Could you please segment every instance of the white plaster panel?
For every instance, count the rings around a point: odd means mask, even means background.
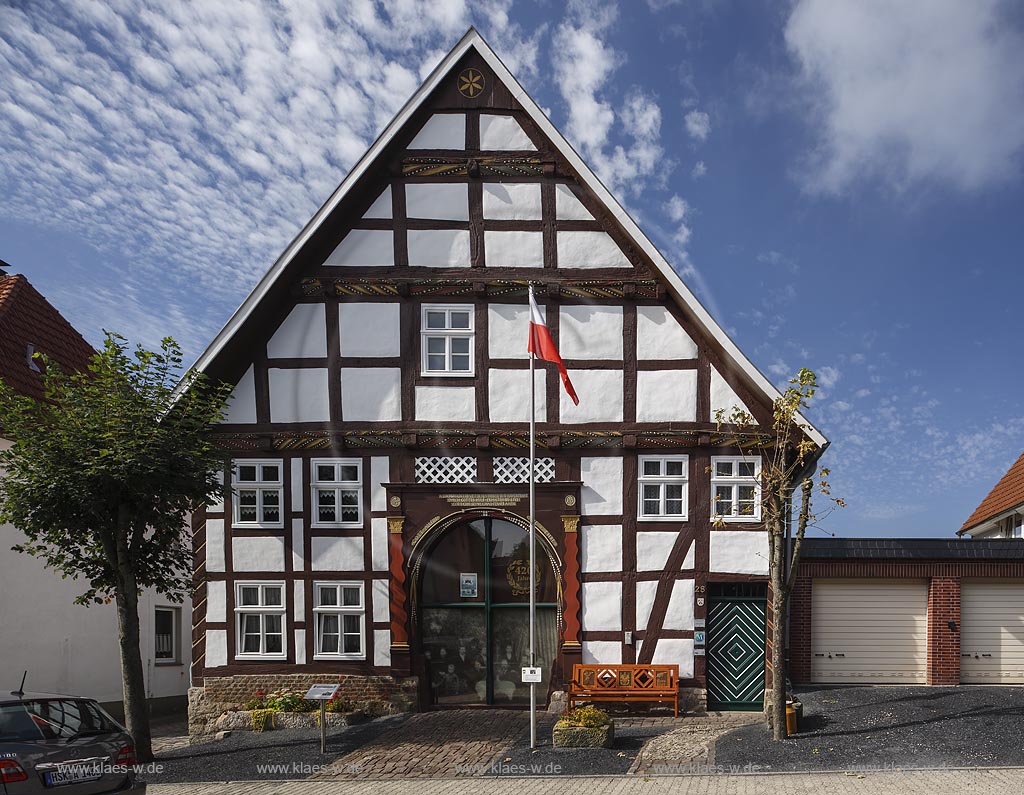
[[[470,239],[468,230],[408,230],[408,247],[409,265],[416,267],[447,268],[464,268],[470,266]]]
[[[564,391],[560,391],[560,420],[564,423],[609,422],[623,422],[623,372],[615,370],[570,370],[569,375],[580,401],[580,405],[576,406]]]
[[[529,370],[490,369],[488,381],[490,420],[494,422],[529,422]],[[534,377],[536,395],[535,416],[537,422],[546,422],[546,369],[537,367]]]
[[[697,379],[697,370],[658,370],[656,371],[638,371],[637,378],[636,413],[638,422],[685,421],[696,421]]]
[[[393,205],[391,187],[385,188],[363,216],[364,219],[388,219],[392,218]]]
[[[327,356],[327,345],[325,305],[318,304],[296,304],[272,336],[267,345],[267,357],[272,358],[323,358]]]
[[[556,218],[560,220],[594,220],[593,216],[580,201],[568,186],[563,184],[557,184],[555,193],[556,201]]]
[[[637,311],[637,358],[643,360],[697,359],[697,347],[693,340],[665,306],[638,306]]]
[[[409,144],[409,149],[465,149],[465,116],[461,114],[434,114],[428,120]]]
[[[223,423],[256,423],[256,409],[254,367],[250,366],[236,385],[227,402],[227,407]],[[524,331],[524,340],[527,335]]]
[[[638,632],[646,629],[654,603],[658,585],[658,581],[637,581],[635,591],[636,628]]]
[[[361,421],[380,422],[401,420],[401,368],[341,368],[342,417],[346,421]]]
[[[693,674],[693,639],[671,639],[661,638],[657,642],[651,663],[658,664],[677,664],[679,668],[679,678],[691,678]]]
[[[304,556],[304,526],[302,518],[292,519],[292,567],[294,571],[299,572],[303,571],[305,567]]]
[[[475,387],[417,386],[415,392],[416,421],[463,421],[472,422],[476,421]]]
[[[559,268],[591,269],[596,268],[631,268],[632,265],[618,246],[607,233],[600,231],[559,231],[556,235],[556,243]]]
[[[372,620],[376,623],[383,623],[390,621],[390,599],[389,582],[385,579],[374,579],[371,586]]]
[[[400,320],[400,305],[396,303],[340,303],[339,308],[339,331],[341,351],[341,356],[358,357],[397,357],[401,355]]]
[[[636,536],[637,558],[637,571],[661,571],[665,570],[669,554],[675,543],[678,534],[674,532],[638,532]]]
[[[483,218],[488,219],[511,220],[538,220],[542,219],[541,188],[540,183],[483,183]]]
[[[330,418],[328,383],[328,370],[324,368],[268,368],[268,374],[270,397],[270,413],[272,422],[327,422]]]
[[[383,511],[387,509],[386,500],[386,490],[382,484],[390,482],[390,459],[386,456],[375,456],[370,459],[370,467],[371,511]]]
[[[391,656],[390,651],[391,637],[389,628],[382,630],[373,630],[374,646],[373,663],[375,666],[386,667],[391,666]]]
[[[303,508],[305,490],[303,483],[303,460],[297,457],[291,459],[290,463],[291,481],[291,510],[300,512]]]
[[[561,305],[560,310],[559,351],[563,359],[623,359],[623,310],[621,306],[605,305]]]
[[[669,630],[692,630],[694,626],[694,580],[677,580],[673,586],[664,621],[663,628]]]
[[[580,528],[581,552],[581,566],[583,572],[621,572],[623,563],[622,548],[622,525],[588,525]]]
[[[312,556],[311,571],[364,571],[364,543],[362,538],[354,537],[326,537],[314,536],[311,540],[311,552]]]
[[[222,580],[207,580],[206,600],[207,604],[206,613],[206,622],[226,622],[226,582]]]
[[[295,580],[293,583],[293,616],[295,621],[305,621],[305,583],[301,580]]]
[[[283,538],[275,536],[262,536],[260,537],[237,537],[232,539],[232,564],[234,572],[275,572],[284,571],[285,567],[284,544]]]
[[[487,267],[518,267],[543,268],[543,233],[526,231],[484,231],[485,260]]]
[[[222,512],[225,510],[224,497],[224,480],[223,471],[215,473],[215,479],[219,485],[217,495],[210,500],[207,504],[207,512]]]
[[[468,196],[468,183],[410,183],[405,186],[406,212],[408,218],[460,221],[469,221]]]
[[[337,247],[328,257],[324,266],[355,267],[394,266],[394,233],[389,230],[357,230],[350,231]]]
[[[295,639],[295,661],[297,665],[304,665],[306,662],[305,629],[297,629],[294,631]]]
[[[768,542],[767,533],[762,531],[741,531],[711,530],[710,538],[709,570],[713,572],[752,574],[768,574]]]
[[[749,410],[745,403],[738,397],[732,387],[719,372],[716,368],[712,367],[711,372],[710,393],[711,421],[716,421],[716,414],[719,409],[723,410],[727,418],[736,407],[749,415]],[[751,420],[754,425],[756,421]]]
[[[584,516],[608,515],[622,515],[623,467],[622,459],[618,457],[582,457],[580,461],[582,485],[580,509]]]
[[[206,630],[205,654],[204,663],[206,668],[211,668],[223,666],[227,665],[227,631],[222,629],[215,630]]]
[[[536,148],[515,117],[500,115],[482,114],[480,118],[480,142],[481,150],[522,151],[534,151]]]
[[[491,359],[529,359],[527,350],[529,331],[529,310],[527,305],[489,304],[488,309],[488,351]],[[546,307],[539,306],[542,317],[546,318]]]
[[[684,570],[695,569],[695,543],[691,541],[681,567]]]
[[[582,631],[620,631],[622,624],[621,617],[622,583],[616,582],[585,582],[581,586],[582,620]]]
[[[206,553],[206,570],[212,572],[225,572],[225,548],[224,519],[207,519],[205,526],[206,541],[205,545]]]
[[[388,530],[386,518],[372,518],[371,523],[371,566],[374,571],[388,571]]]
[[[621,664],[622,656],[621,644],[617,641],[582,641],[582,664]]]

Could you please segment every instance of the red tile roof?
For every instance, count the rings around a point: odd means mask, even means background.
[[[44,397],[42,376],[30,368],[27,358],[28,347],[32,345],[35,351],[42,352],[66,369],[79,370],[86,368],[94,351],[79,333],[29,282],[24,275],[0,275],[0,377],[18,393],[35,398]]]
[[[961,533],[1024,502],[1024,454],[1022,454],[995,486],[963,525],[960,531]]]

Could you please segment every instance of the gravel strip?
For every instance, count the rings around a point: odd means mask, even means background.
[[[922,687],[918,686],[886,687],[849,686],[799,689],[805,716],[797,734],[783,741],[773,741],[763,723],[737,729],[717,739],[714,762],[728,770],[749,767],[765,771],[876,770],[934,767],[976,767],[1024,765],[1024,688],[1009,686]]]
[[[381,718],[357,725],[329,728],[327,735],[327,754],[321,756],[319,729],[280,729],[263,732],[237,731],[222,740],[195,744],[158,753],[155,762],[163,768],[158,772],[147,772],[142,777],[147,783],[204,782],[278,780],[305,778],[316,772],[317,767],[329,764],[402,724],[409,716],[404,714]]]

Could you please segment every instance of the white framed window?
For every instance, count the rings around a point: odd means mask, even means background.
[[[314,583],[314,613],[316,632],[314,657],[318,659],[365,659],[365,615],[364,586],[363,582],[321,581]]]
[[[454,305],[423,305],[421,319],[421,366],[423,375],[450,376],[474,376],[475,307],[470,304]]]
[[[732,456],[711,458],[711,487],[712,503],[711,510],[712,518],[730,522],[753,522],[761,520],[761,461],[759,457]]]
[[[286,657],[284,582],[236,582],[235,587],[236,640],[236,659],[282,659]]]
[[[179,651],[180,619],[180,609],[173,607],[154,607],[154,660],[156,664],[161,665],[177,664],[180,659]]]
[[[233,525],[245,527],[278,528],[283,527],[283,465],[281,460],[256,460],[242,459],[233,462]]]
[[[658,520],[665,519],[686,520],[688,513],[688,456],[639,456],[639,509],[638,518],[642,520]]]
[[[311,464],[312,514],[312,527],[357,527],[362,525],[362,461],[358,459],[312,459]]]

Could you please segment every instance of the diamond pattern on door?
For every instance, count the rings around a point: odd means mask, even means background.
[[[707,700],[709,709],[756,710],[762,707],[765,682],[766,602],[764,598],[744,598],[710,602],[708,607],[706,660]]]

